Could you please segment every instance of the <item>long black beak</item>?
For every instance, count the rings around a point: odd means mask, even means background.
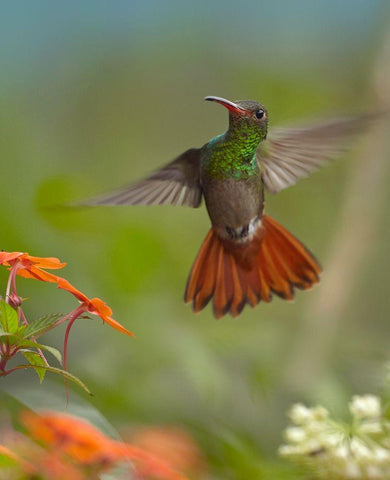
[[[223,98],[215,96],[209,96],[205,97],[206,102],[207,101],[213,101],[218,103],[224,106],[229,110],[235,112],[244,112],[245,110],[235,103]]]

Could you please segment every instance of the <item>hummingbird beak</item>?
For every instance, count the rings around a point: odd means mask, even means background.
[[[215,96],[208,96],[204,98],[207,101],[213,101],[218,103],[222,105],[232,112],[238,112],[242,113],[246,111],[235,103],[223,98]]]

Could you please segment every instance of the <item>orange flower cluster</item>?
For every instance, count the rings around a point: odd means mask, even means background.
[[[105,322],[117,330],[130,336],[134,335],[111,317],[113,311],[100,298],[89,298],[78,290],[65,279],[57,275],[48,272],[45,270],[62,269],[67,263],[61,263],[59,259],[52,257],[37,257],[31,256],[27,253],[17,252],[6,252],[2,251],[0,254],[0,265],[8,266],[13,274],[27,278],[31,278],[46,282],[56,283],[58,287],[71,293],[80,301],[82,309],[86,312],[98,316]]]
[[[124,433],[124,438],[128,441],[140,448],[158,457],[163,458],[174,468],[179,471],[186,473],[191,478],[202,479],[206,477],[206,461],[198,445],[193,438],[184,430],[176,426],[143,426]]]
[[[136,446],[111,439],[86,421],[77,417],[57,412],[43,412],[39,415],[30,411],[24,411],[21,416],[21,421],[31,438],[43,446],[45,452],[41,456],[45,461],[41,461],[40,457],[23,459],[5,447],[3,453],[14,459],[26,473],[39,475],[45,478],[64,478],[60,473],[75,470],[76,476],[68,477],[77,479],[96,478],[91,476],[92,472],[97,475],[117,466],[128,467],[130,472],[135,470],[137,478],[144,479],[175,480],[187,480],[184,476],[174,469],[166,459],[150,453],[146,450]]]

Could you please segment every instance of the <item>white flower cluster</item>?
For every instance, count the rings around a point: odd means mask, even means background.
[[[288,414],[294,425],[287,428],[284,433],[286,444],[281,446],[279,450],[280,455],[296,463],[302,464],[310,468],[311,479],[340,480],[390,480],[390,423],[383,418],[380,399],[372,394],[363,396],[354,396],[348,407],[352,417],[350,424],[344,424],[331,419],[327,410],[320,406],[309,408],[301,404],[294,405]]]

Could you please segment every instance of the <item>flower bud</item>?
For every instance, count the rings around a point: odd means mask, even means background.
[[[12,292],[8,297],[8,303],[12,308],[16,309],[20,307],[23,301],[24,300],[20,297],[14,292]]]

